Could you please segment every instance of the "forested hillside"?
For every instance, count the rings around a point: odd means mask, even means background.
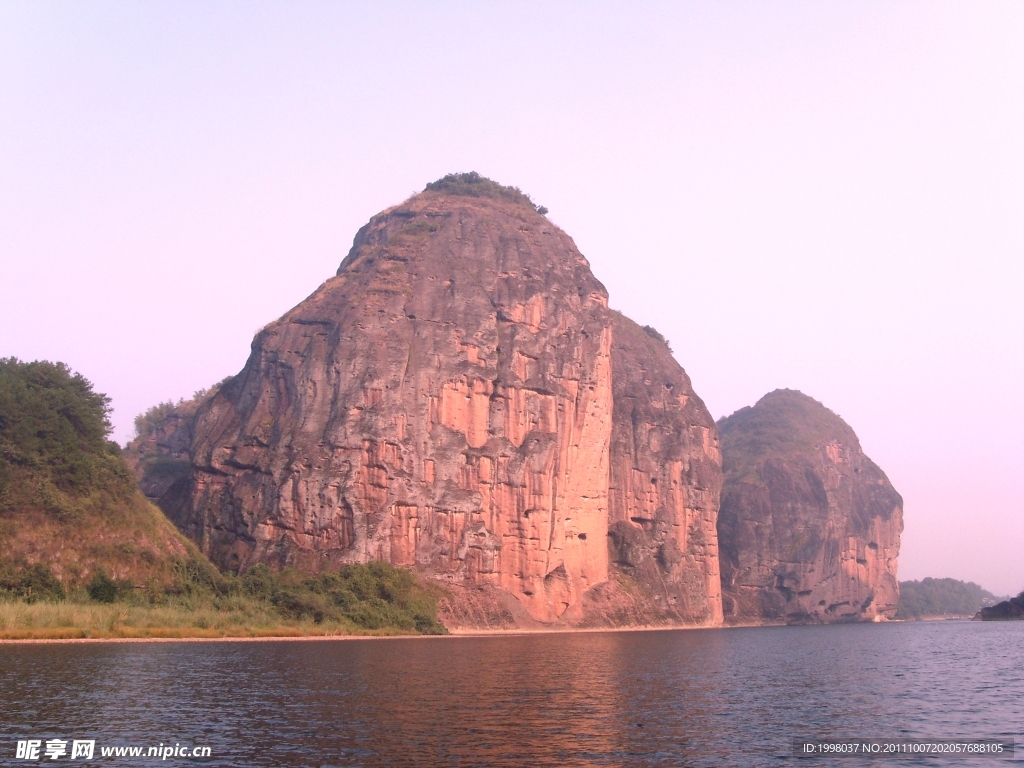
[[[900,600],[897,619],[915,619],[944,616],[972,616],[985,606],[991,606],[1000,599],[974,582],[966,582],[950,578],[926,578],[919,581],[908,581],[900,582]]]

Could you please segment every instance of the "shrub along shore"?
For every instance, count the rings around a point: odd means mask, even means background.
[[[0,580],[0,640],[45,639],[276,637],[355,635],[448,634],[444,626],[437,621],[437,602],[442,590],[432,585],[423,585],[413,573],[381,563],[354,565],[313,576],[289,569],[277,574],[262,564],[237,577],[223,574],[202,561],[191,560],[178,563],[174,585],[166,588],[135,589],[98,573],[85,589],[65,595],[59,583],[37,569],[33,572],[33,584]]]

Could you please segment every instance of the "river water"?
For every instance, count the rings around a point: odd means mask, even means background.
[[[945,758],[795,760],[793,738],[1016,738],[1020,746],[1014,763],[1024,763],[1024,622],[994,623],[952,621],[831,626],[330,641],[21,645],[0,645],[0,765],[30,765],[16,756],[16,741],[60,739],[96,741],[93,765],[342,766],[625,766],[922,765],[1007,765],[1007,760]],[[101,757],[101,747],[175,745],[209,747],[209,759]],[[84,764],[65,755],[41,764]]]

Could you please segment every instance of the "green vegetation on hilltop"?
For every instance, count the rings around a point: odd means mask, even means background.
[[[234,378],[229,376],[208,388],[203,388],[195,392],[190,400],[179,399],[177,403],[169,400],[153,406],[135,417],[134,422],[136,433],[136,438],[143,438],[153,434],[164,420],[176,412],[182,415],[191,415],[208,396],[212,396]]]
[[[945,616],[972,616],[984,606],[994,605],[998,598],[975,583],[962,581],[950,578],[925,578],[919,581],[908,581],[900,582],[900,598],[898,612],[896,618],[906,620]]]
[[[154,433],[159,425],[163,420],[174,412],[177,407],[183,404],[181,400],[177,405],[172,401],[167,401],[153,406],[148,409],[143,413],[136,416],[134,420],[134,424],[136,432],[136,437],[145,437]]]
[[[640,326],[647,335],[663,344],[671,351],[671,347],[669,342],[655,327],[648,325]]]
[[[487,198],[507,201],[528,207],[544,215],[549,211],[544,207],[534,204],[529,195],[523,192],[518,187],[504,186],[475,172],[449,174],[441,179],[427,184],[424,192],[439,192],[452,195]]]
[[[94,391],[89,381],[63,364],[40,361],[27,363],[11,358],[0,360],[0,595],[30,601],[59,599],[84,586],[101,571],[140,587],[149,583],[168,586],[173,580],[173,564],[181,559],[203,558],[135,488],[135,478],[125,464],[116,443],[109,440],[109,398]]]
[[[119,498],[128,497],[134,490],[134,479],[122,461],[118,445],[109,439],[109,398],[93,391],[90,382],[61,363],[40,362],[24,363],[14,358],[0,359],[0,513],[25,505],[34,505],[57,515],[72,515],[80,498],[97,491]]]

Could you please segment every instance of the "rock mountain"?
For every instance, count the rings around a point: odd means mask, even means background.
[[[187,472],[169,487],[149,480],[170,518],[220,566],[239,571],[260,562],[313,570],[372,559],[415,568],[447,584],[453,596],[444,615],[448,625],[502,626],[557,622],[578,625],[670,623],[715,624],[722,620],[716,520],[722,479],[715,423],[664,342],[608,308],[608,294],[572,241],[518,191],[469,174],[445,178],[403,203],[379,214],[361,229],[335,277],[257,335],[244,370],[164,430],[170,462],[183,457],[182,440],[189,442]]]
[[[813,623],[894,618],[898,606],[897,559],[902,529],[902,500],[881,470],[863,452],[855,433],[841,418],[810,397],[794,390],[777,390],[719,422],[725,481],[718,523],[725,613],[728,622],[768,622]]]
[[[376,559],[411,568],[444,584],[451,596],[441,608],[448,627],[714,625],[723,622],[723,596],[728,621],[831,621],[890,616],[895,607],[901,500],[838,417],[798,393],[774,393],[720,424],[731,445],[726,457],[726,495],[719,518],[723,478],[718,428],[660,334],[609,309],[607,292],[573,242],[521,192],[469,173],[430,183],[425,191],[375,216],[360,231],[337,273],[300,304],[257,334],[244,370],[211,391],[160,416],[127,450],[144,489],[214,562],[235,572],[259,563],[312,571]]]

